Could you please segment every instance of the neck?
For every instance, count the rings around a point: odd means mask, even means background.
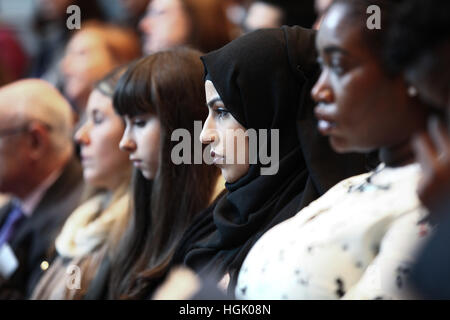
[[[56,161],[48,162],[43,166],[36,166],[32,167],[29,174],[27,178],[27,184],[22,184],[16,192],[13,194],[22,201],[31,195],[46,179],[50,177],[50,175],[57,171],[61,169],[65,166],[69,159],[65,159],[61,158],[60,161]]]
[[[384,147],[380,149],[380,160],[386,164],[386,166],[392,167],[396,167],[403,166],[413,163],[415,161],[415,157],[414,152],[411,146],[409,139],[408,140],[396,145],[388,147]]]

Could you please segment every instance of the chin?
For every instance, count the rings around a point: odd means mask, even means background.
[[[356,150],[352,150],[351,146],[343,139],[332,136],[329,139],[330,144],[333,150],[338,153],[346,153],[353,152]]]
[[[237,179],[228,173],[226,172],[228,171],[222,168],[221,171],[221,173],[224,179],[227,183],[234,183]]]
[[[153,180],[155,178],[155,174],[152,172],[145,170],[141,170],[141,173],[145,179],[149,180]]]
[[[347,140],[341,138],[331,137],[330,138],[330,143],[334,151],[341,154],[348,153],[369,153],[375,150],[377,148],[362,145],[362,144],[353,143],[353,144]]]

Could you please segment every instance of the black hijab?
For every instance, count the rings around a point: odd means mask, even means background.
[[[199,216],[183,237],[172,261],[171,265],[183,263],[201,275],[214,276],[219,280],[228,272],[231,277],[229,291],[233,292],[239,270],[250,248],[270,228],[291,217],[339,181],[349,176],[365,172],[365,157],[360,155],[343,156],[335,154],[331,149],[326,138],[318,136],[316,121],[313,116],[313,103],[310,97],[310,91],[319,74],[319,67],[316,63],[315,32],[301,27],[284,27],[279,29],[259,30],[240,37],[219,50],[213,51],[202,58],[207,76],[213,83],[225,105],[235,119],[247,129],[279,129],[280,139],[280,159],[278,172],[274,175],[260,175],[260,164],[251,165],[248,173],[236,182],[226,185],[227,192],[217,199],[214,204]]]

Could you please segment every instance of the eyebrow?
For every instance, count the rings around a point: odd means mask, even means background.
[[[323,51],[328,54],[339,53],[344,54],[342,55],[350,56],[350,53],[347,51],[337,46],[326,46]]]
[[[223,102],[221,98],[220,97],[216,97],[211,100],[207,102],[207,106],[210,108],[212,108],[213,107],[215,103],[219,102]]]

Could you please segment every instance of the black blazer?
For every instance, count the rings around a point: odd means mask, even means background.
[[[435,227],[433,234],[428,242],[424,247],[416,262],[411,275],[411,281],[421,298],[426,299],[450,300],[450,252],[449,248],[450,240],[450,205],[447,200],[441,207],[430,213],[430,221]]]
[[[0,278],[0,299],[23,299],[29,297],[42,274],[40,265],[44,260],[50,263],[54,256],[54,242],[64,223],[68,217],[80,203],[82,191],[84,186],[82,176],[82,169],[78,161],[74,157],[65,167],[61,175],[57,180],[47,191],[30,218],[23,221],[13,235],[9,242],[10,245],[19,262],[19,266],[12,276],[7,280]],[[0,208],[0,226],[3,225],[11,208],[12,203],[7,203],[4,207]]]

